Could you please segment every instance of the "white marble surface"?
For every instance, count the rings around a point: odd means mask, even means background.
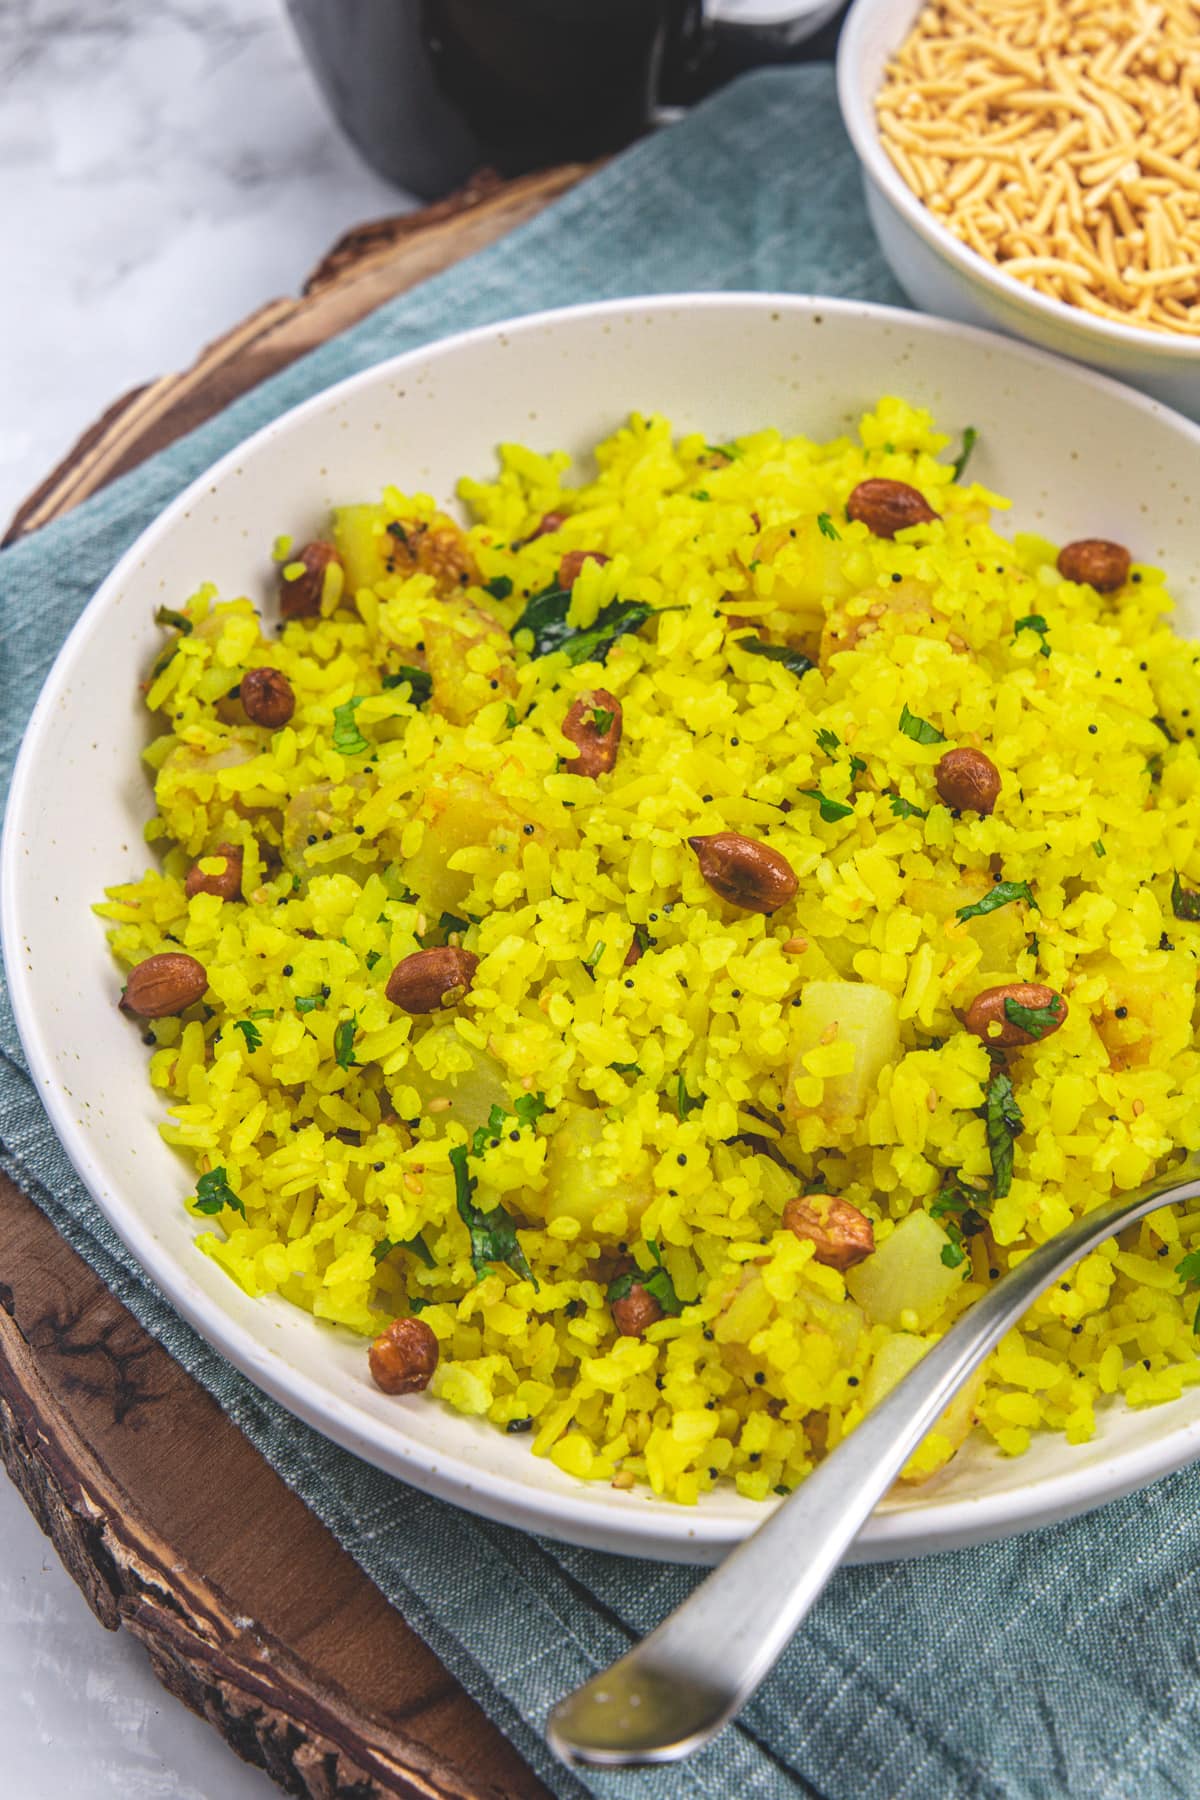
[[[331,125],[291,36],[280,0],[0,0],[0,418],[0,519],[5,520],[86,426],[122,391],[189,362],[202,345],[267,299],[294,291],[333,239],[355,223],[404,208],[406,201],[358,162]],[[159,1687],[137,1642],[101,1630],[15,1492],[0,1472],[0,1792],[9,1800],[264,1800],[277,1790]]]
[[[110,401],[132,386],[188,363],[203,344],[268,299],[295,291],[333,239],[353,224],[405,208],[405,198],[362,165],[336,132],[296,47],[281,0],[0,0],[0,222],[5,250],[0,288],[0,518],[7,520],[17,503]]]

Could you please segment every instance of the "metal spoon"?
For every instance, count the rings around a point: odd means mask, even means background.
[[[753,1695],[817,1600],[862,1524],[954,1394],[1009,1328],[1017,1323],[1035,1298],[1096,1245],[1159,1207],[1200,1199],[1200,1161],[1194,1158],[1133,1193],[1112,1198],[1041,1245],[990,1289],[787,1500],[646,1639],[554,1707],[547,1724],[547,1741],[563,1760],[601,1768],[681,1760],[704,1746]]]

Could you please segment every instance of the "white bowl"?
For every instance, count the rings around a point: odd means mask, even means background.
[[[874,106],[887,62],[906,38],[921,9],[922,0],[855,0],[841,35],[837,58],[838,95],[843,121],[862,168],[868,212],[885,257],[902,288],[922,309],[966,323],[994,327],[1117,376],[1194,418],[1200,417],[1200,340],[1106,320],[1042,294],[1007,274],[962,243],[937,220],[905,183],[881,144]]]
[[[903,312],[834,300],[708,295],[603,303],[484,328],[375,367],[315,397],[253,437],[180,495],[126,555],[86,609],[59,657],[36,707],[15,774],[0,860],[6,964],[18,1024],[37,1086],[74,1166],[125,1243],[179,1311],[248,1377],[317,1429],[386,1470],[486,1515],[587,1545],[684,1560],[713,1561],[764,1517],[759,1506],[722,1491],[690,1509],[570,1479],[515,1438],[425,1400],[389,1400],[370,1383],[363,1343],[275,1299],[253,1301],[191,1244],[197,1226],[182,1206],[194,1179],[157,1134],[162,1105],[148,1085],[141,1037],[115,1010],[119,983],[91,905],[107,884],[137,875],[147,862],[140,831],[153,806],[137,753],[148,732],[136,685],[161,639],[152,615],[210,577],[226,596],[250,592],[273,614],[269,547],[278,532],[314,536],[332,503],[374,495],[386,480],[449,498],[461,471],[487,474],[505,437],[582,452],[635,409],[656,409],[717,441],[769,423],[823,438],[852,427],[858,413],[889,391],[928,405],[949,430],[980,426],[974,473],[1015,500],[1012,524],[1067,538],[1104,532],[1171,570],[1190,625],[1200,629],[1200,539],[1192,524],[1200,478],[1200,430],[1158,405],[1086,371],[990,335]],[[1131,1489],[1200,1455],[1200,1390],[1166,1409],[1105,1412],[1094,1442],[1074,1448],[1048,1435],[1014,1461],[972,1441],[941,1477],[881,1506],[856,1546],[860,1558],[937,1550],[1043,1523]]]

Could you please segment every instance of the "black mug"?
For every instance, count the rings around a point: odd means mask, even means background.
[[[292,21],[321,89],[339,124],[367,162],[396,184],[425,199],[443,194],[486,165],[508,177],[562,162],[592,160],[623,147],[651,125],[660,102],[687,102],[703,91],[705,53],[714,50],[718,34],[705,30],[702,0],[286,0]],[[752,61],[772,60],[763,34],[724,31],[726,52],[732,36],[753,47]]]

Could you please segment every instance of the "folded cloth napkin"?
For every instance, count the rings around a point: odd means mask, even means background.
[[[0,1005],[0,1154],[4,1166],[137,1317],[207,1388],[461,1680],[558,1795],[636,1800],[783,1800],[941,1800],[941,1796],[1152,1800],[1198,1794],[1200,1476],[1187,1470],[1088,1518],[1000,1544],[910,1563],[842,1570],[768,1683],[731,1729],[685,1767],[581,1777],[556,1764],[539,1735],[551,1703],[650,1628],[699,1578],[695,1571],[567,1548],[483,1522],[376,1472],[301,1425],[241,1378],[179,1320],[121,1246],[75,1178],[33,1093],[6,996]],[[897,302],[863,210],[856,165],[838,120],[830,71],[814,68],[748,76],[687,119],[631,151],[507,240],[386,306],[0,560],[0,776],[5,784],[31,705],[68,628],[120,553],[189,480],[259,425],[341,377],[451,332],[536,308],[600,297],[689,289],[789,289]]]

